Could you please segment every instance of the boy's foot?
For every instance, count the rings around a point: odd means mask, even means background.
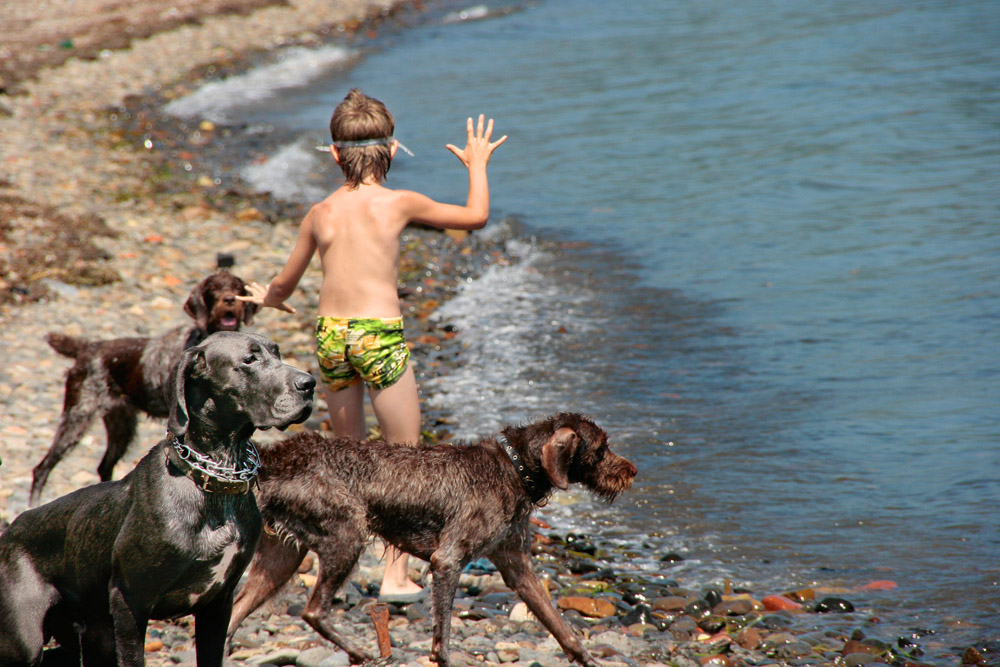
[[[426,596],[426,591],[419,585],[408,578],[403,582],[394,585],[395,582],[387,581],[388,577],[382,581],[379,594],[380,598],[385,597],[417,596],[422,595]]]
[[[378,601],[382,603],[401,605],[411,604],[423,601],[427,598],[428,594],[425,589],[420,589],[416,592],[412,593],[379,593]]]

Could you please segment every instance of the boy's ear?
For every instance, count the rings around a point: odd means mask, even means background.
[[[336,163],[340,165],[340,156],[337,147],[331,144],[329,147],[330,148],[330,152]]]
[[[399,143],[398,140],[393,140],[390,144],[390,158],[394,158],[395,155],[399,147]]]

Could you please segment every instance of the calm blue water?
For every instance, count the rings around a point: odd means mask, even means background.
[[[243,177],[286,198],[316,199],[337,180],[311,146],[326,141],[330,110],[353,85],[383,100],[397,117],[397,136],[417,157],[398,156],[388,183],[459,203],[466,196],[464,169],[442,146],[462,141],[465,117],[485,111],[510,138],[489,166],[495,220],[480,237],[520,258],[514,266],[491,268],[439,314],[460,328],[465,368],[445,377],[421,376],[425,402],[452,410],[468,437],[561,408],[588,412],[607,428],[641,470],[634,492],[609,509],[572,495],[556,500],[544,516],[557,525],[651,546],[654,556],[634,565],[656,571],[658,553],[678,550],[688,559],[671,574],[704,585],[730,578],[763,594],[808,585],[849,587],[884,578],[900,584],[892,593],[847,595],[884,622],[873,634],[902,634],[915,627],[935,630],[925,641],[932,657],[983,638],[1000,639],[1000,8],[997,2],[717,2],[550,0],[520,4],[487,3],[459,16],[461,5],[437,4],[420,24],[372,43],[278,54],[275,64],[177,102],[175,112],[249,122],[248,132],[276,137],[271,161],[244,168]]]

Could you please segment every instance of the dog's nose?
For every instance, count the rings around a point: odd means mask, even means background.
[[[298,376],[295,381],[295,388],[303,392],[312,391],[316,385],[316,380],[312,375],[303,373]]]

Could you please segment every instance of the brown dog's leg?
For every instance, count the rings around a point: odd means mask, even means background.
[[[542,624],[549,630],[566,653],[575,661],[586,667],[599,667],[599,665],[583,646],[579,639],[549,600],[531,565],[530,554],[512,550],[493,553],[490,557],[500,572],[506,584],[516,592]]]
[[[97,405],[84,382],[86,371],[77,365],[70,369],[66,383],[64,406],[52,444],[44,457],[33,470],[33,478],[28,504],[33,507],[38,505],[42,490],[52,469],[56,466],[66,453],[77,445],[90,425],[97,409]]]
[[[349,655],[352,664],[358,664],[374,659],[371,654],[355,646],[334,630],[329,620],[328,613],[337,592],[352,571],[362,551],[364,543],[362,539],[354,540],[350,543],[335,536],[330,542],[324,544],[334,548],[317,551],[320,568],[319,576],[305,608],[302,613],[302,618],[322,636],[342,649]]]
[[[231,638],[243,620],[275,594],[295,572],[305,556],[308,550],[295,544],[282,541],[275,533],[264,530],[259,541],[256,554],[252,562],[246,582],[235,598],[227,634]]]
[[[450,638],[451,616],[461,568],[459,564],[445,555],[449,549],[447,545],[447,536],[442,536],[441,545],[430,557],[430,569],[433,575],[431,591],[432,595],[433,619],[432,659],[437,661],[438,667],[450,667],[450,651],[449,646]]]
[[[107,436],[107,446],[105,454],[98,467],[98,473],[101,481],[108,481],[112,479],[114,467],[123,456],[136,434],[138,419],[135,409],[127,405],[123,404],[114,407],[104,415],[103,419]]]

